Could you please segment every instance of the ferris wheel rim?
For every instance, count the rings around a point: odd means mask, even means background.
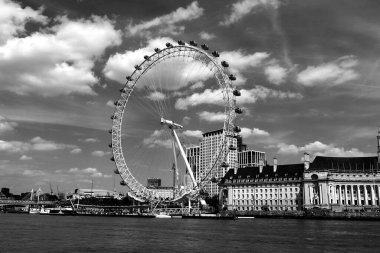
[[[154,192],[143,185],[136,179],[129,166],[128,166],[124,157],[121,136],[121,128],[128,101],[140,78],[153,67],[160,63],[161,60],[169,59],[171,57],[190,57],[206,66],[213,74],[219,86],[222,90],[225,112],[226,117],[224,121],[223,130],[225,134],[232,132],[232,118],[235,116],[232,108],[236,107],[236,101],[233,95],[232,83],[224,69],[217,61],[216,57],[211,56],[208,52],[195,46],[187,45],[178,45],[168,47],[158,51],[147,57],[138,65],[136,65],[134,70],[131,75],[127,77],[127,81],[123,88],[120,97],[115,103],[116,107],[112,119],[112,148],[113,158],[120,176],[133,193],[130,195],[135,195],[136,199],[140,199],[149,201],[153,198]],[[202,56],[209,61],[207,64],[200,59],[195,58],[196,55]],[[221,155],[222,151],[220,151],[219,156]]]

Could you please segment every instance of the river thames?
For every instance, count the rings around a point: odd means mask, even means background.
[[[20,214],[0,214],[0,252],[123,252],[347,252],[379,252],[380,244],[380,221],[307,220],[285,219],[251,219],[229,220],[198,220],[176,219],[150,219],[115,217],[47,216]]]

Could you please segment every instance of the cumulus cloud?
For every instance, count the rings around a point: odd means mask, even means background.
[[[18,3],[15,3],[8,0],[0,0],[0,45],[6,41],[16,35],[21,34],[25,32],[25,26],[27,23],[32,21],[37,23],[46,24],[48,18],[42,14],[42,8],[38,10],[34,10],[29,7],[22,8]]]
[[[29,156],[25,155],[22,155],[19,160],[25,161],[28,160],[32,160],[33,158]]]
[[[225,16],[224,20],[219,23],[220,25],[227,26],[237,22],[247,15],[253,12],[260,7],[270,6],[274,8],[278,8],[279,4],[280,4],[278,0],[243,0],[233,4],[232,3],[231,12],[228,16]]]
[[[300,93],[288,92],[270,89],[262,86],[257,86],[254,88],[249,90],[243,89],[241,91],[241,97],[239,97],[239,104],[251,104],[255,103],[259,100],[274,99],[300,99],[304,97]],[[200,93],[194,93],[188,97],[176,99],[175,108],[178,110],[186,110],[190,107],[194,107],[202,104],[219,105],[223,105],[223,98],[221,90],[215,90],[207,89]]]
[[[203,112],[199,112],[198,115],[200,119],[200,120],[210,122],[224,122],[224,121],[226,118],[226,114],[223,112],[215,112],[201,111]]]
[[[177,35],[184,32],[185,26],[178,26],[177,24],[181,22],[194,20],[200,17],[203,13],[203,8],[199,7],[198,2],[194,1],[189,5],[185,8],[181,7],[176,10],[175,11],[165,15],[157,17],[151,20],[142,22],[142,23],[135,25],[130,24],[126,30],[127,36],[134,36],[136,35],[148,37],[152,35],[152,29],[157,29],[158,34],[166,34]]]
[[[3,151],[11,153],[18,153],[30,151],[52,151],[69,148],[76,148],[76,146],[74,145],[65,144],[61,143],[57,143],[49,140],[46,140],[40,137],[33,137],[29,142],[13,141],[6,141],[0,140],[0,151]]]
[[[97,151],[94,151],[90,154],[93,156],[100,157],[104,157],[106,155],[110,154],[110,152],[106,152],[99,150],[95,150]]]
[[[200,38],[204,40],[208,40],[207,41],[212,39],[216,37],[215,34],[204,32],[206,31],[203,31],[199,33]]]
[[[77,140],[81,142],[94,143],[99,142],[99,139],[95,138],[87,138],[83,139],[79,139]]]
[[[13,131],[18,124],[15,122],[10,121],[8,120],[4,117],[0,115],[0,134],[7,132]]]
[[[106,104],[108,106],[114,108],[114,101],[112,100],[108,100]]]
[[[182,132],[182,136],[183,135],[190,137],[198,138],[202,138],[203,134],[203,132],[199,130],[186,130]]]
[[[164,93],[157,91],[153,91],[155,92],[151,92],[147,97],[149,99],[153,101],[159,101],[164,100],[166,99],[166,95]]]
[[[121,44],[121,33],[114,28],[112,21],[104,17],[93,16],[87,19],[70,20],[66,17],[56,17],[54,26],[41,29],[27,36],[16,37],[19,31],[24,30],[25,22],[29,19],[38,20],[45,24],[46,18],[39,15],[40,11],[35,11],[31,14],[32,10],[28,8],[23,9],[17,4],[2,0],[1,4],[7,9],[0,8],[0,13],[16,7],[21,11],[28,10],[30,14],[25,14],[18,24],[20,28],[10,34],[7,39],[0,44],[0,79],[1,85],[0,90],[7,90],[22,95],[33,93],[44,96],[55,96],[75,93],[84,94],[95,94],[92,88],[99,80],[94,74],[93,69],[95,62],[104,52],[106,48]],[[0,15],[2,20],[1,24],[16,22],[15,15]]]
[[[169,135],[164,133],[166,133],[166,131],[164,130],[155,130],[151,135],[143,140],[143,144],[149,147],[149,148],[162,147],[170,149],[172,148],[172,141]]]
[[[199,81],[190,86],[190,89],[193,90],[199,89],[204,87],[204,83],[201,81]]]
[[[249,128],[242,127],[241,129],[241,133],[240,133],[243,138],[248,138],[253,136],[257,137],[258,136],[269,136],[269,133],[267,131],[256,128],[251,129]]]
[[[334,84],[341,84],[345,82],[357,79],[359,75],[353,68],[357,66],[358,62],[357,58],[351,55],[341,57],[334,61],[326,63],[316,66],[309,66],[304,70],[298,73],[297,80],[300,83],[306,86],[313,86],[319,84],[327,84],[325,85]]]
[[[279,85],[284,82],[286,77],[288,73],[287,69],[282,67],[277,64],[273,64],[275,65],[270,65],[266,67],[265,68],[264,72],[269,82],[273,83],[274,84]]]
[[[75,168],[71,168],[69,169],[69,173],[72,173],[78,175],[87,175],[93,177],[99,177],[97,178],[103,177],[107,178],[110,176],[105,174],[104,174],[101,172],[96,168],[89,167],[87,168],[81,169]]]
[[[47,174],[46,173],[40,170],[33,170],[27,169],[23,171],[22,175],[27,176],[35,177],[39,176],[43,176]]]
[[[71,150],[70,153],[74,154],[78,154],[82,152],[82,149],[78,148],[75,148]]]
[[[264,61],[269,58],[270,54],[265,52],[258,52],[251,54],[247,54],[239,49],[234,51],[226,51],[220,53],[220,59],[225,60],[230,63],[229,69],[233,74],[237,76],[237,78],[234,82],[235,85],[241,85],[245,83],[247,79],[243,76],[242,72],[246,71],[250,68],[258,67],[261,66]]]
[[[375,154],[367,153],[360,151],[356,148],[352,148],[348,150],[342,147],[337,147],[333,144],[325,144],[319,141],[314,141],[314,142],[307,144],[303,146],[297,146],[293,144],[287,145],[289,144],[281,143],[277,145],[278,151],[279,154],[290,155],[295,155],[299,154],[303,152],[308,152],[312,155],[315,156],[319,155],[322,156],[345,157],[371,156]]]

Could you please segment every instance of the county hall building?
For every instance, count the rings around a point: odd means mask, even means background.
[[[220,199],[226,209],[243,211],[256,210],[298,210],[316,208],[328,209],[334,211],[369,211],[380,210],[380,130],[377,137],[377,156],[367,157],[335,157],[317,156],[310,163],[309,153],[304,154],[303,163],[297,164],[278,165],[277,159],[273,159],[273,165],[264,164],[262,160],[259,166],[250,166],[237,168],[229,170],[220,182]]]

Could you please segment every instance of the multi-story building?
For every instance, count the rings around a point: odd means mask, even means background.
[[[334,211],[351,211],[380,210],[380,130],[377,137],[378,147],[377,156],[365,157],[334,157],[316,156],[311,164],[308,152],[304,154],[304,164],[277,165],[277,158],[273,162],[273,166],[265,165],[261,159],[259,166],[245,167],[229,171],[222,180],[220,185],[222,189],[220,196],[224,202],[225,207],[230,210],[295,210],[317,208],[328,209]]]
[[[199,171],[200,147],[201,146],[194,146],[186,148],[186,156],[191,168],[196,181],[199,181],[199,177],[198,175]]]
[[[228,210],[248,211],[257,210],[298,210],[302,209],[303,205],[302,179],[304,168],[304,164],[299,164],[277,165],[277,159],[274,159],[274,165],[264,165],[264,161],[260,160],[259,166],[252,166],[242,167],[234,170],[230,169],[221,182],[222,191],[220,196],[223,197],[223,205]]]
[[[238,168],[251,167],[259,166],[259,161],[262,160],[262,161],[266,161],[266,159],[265,152],[258,151],[254,150],[244,150],[242,151],[237,153],[238,157]]]
[[[219,161],[219,163],[215,165],[215,162],[222,149],[224,136],[224,132],[223,129],[209,132],[203,134],[203,138],[200,144],[200,149],[199,168],[197,173],[197,182],[200,182],[206,179],[208,181],[204,188],[211,196],[218,194],[219,190],[218,184],[216,182],[212,182],[211,178],[214,177],[217,179],[223,177],[229,168],[237,168],[237,142],[236,138],[228,137],[228,147],[225,147],[226,153],[228,150],[228,154],[225,161]],[[213,169],[213,173],[209,173],[214,166],[217,166]]]
[[[152,188],[160,187],[161,185],[161,179],[159,178],[148,178],[147,181],[147,187],[149,188],[154,187]]]

